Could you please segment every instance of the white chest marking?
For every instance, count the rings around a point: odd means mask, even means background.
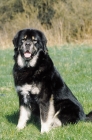
[[[23,94],[24,101],[26,104],[28,100],[28,96],[27,95],[31,94],[29,93],[30,91],[32,95],[33,94],[39,94],[40,92],[40,86],[41,88],[40,84],[38,87],[34,84],[30,85],[26,84],[22,86],[16,86],[16,90],[18,93],[19,91],[22,96]]]
[[[21,94],[24,95],[28,95],[30,91],[32,94],[39,94],[40,92],[41,86],[39,85],[40,86],[36,86],[36,84],[28,85],[30,84],[26,84],[22,86],[16,86],[16,90],[17,92],[21,91]]]

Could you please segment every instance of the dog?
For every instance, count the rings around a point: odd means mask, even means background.
[[[43,32],[40,31],[36,29],[25,29],[18,31],[13,40],[14,48],[14,61],[13,74],[16,91],[17,91],[19,99],[19,118],[17,127],[19,130],[24,128],[25,127],[27,122],[30,118],[32,113],[39,116],[40,117],[41,127],[41,133],[48,132],[53,128],[56,127],[60,126],[65,125],[69,123],[73,124],[78,122],[79,120],[83,121],[87,120],[91,120],[92,122],[92,112],[91,112],[87,115],[85,114],[82,106],[63,80],[59,73],[55,67],[49,55],[48,50],[46,44],[47,44],[47,40]]]

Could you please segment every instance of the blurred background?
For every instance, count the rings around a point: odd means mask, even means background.
[[[92,43],[92,0],[37,0],[7,0],[0,0],[0,48],[5,48],[12,47],[12,40],[17,31],[22,29],[25,28],[35,28],[41,30],[46,35],[48,42],[48,46],[61,46],[62,44],[69,43]]]

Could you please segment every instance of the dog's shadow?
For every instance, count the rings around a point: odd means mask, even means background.
[[[8,122],[15,124],[17,126],[19,116],[19,112],[17,111],[12,114],[6,115],[6,120],[7,118]],[[39,131],[40,129],[40,121],[39,117],[35,116],[36,115],[31,115],[31,119],[28,121],[27,125],[32,124],[36,126]]]

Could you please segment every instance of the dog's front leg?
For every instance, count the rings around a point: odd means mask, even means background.
[[[51,130],[51,126],[53,122],[55,111],[52,97],[49,101],[50,102],[41,102],[40,105],[40,112],[41,126],[41,133],[47,132],[45,133],[49,132],[50,128]]]
[[[18,130],[23,129],[26,125],[26,124],[30,117],[31,113],[30,109],[28,109],[30,108],[23,105],[21,105],[20,108],[20,112],[19,116],[18,125],[17,126]]]
[[[25,127],[27,122],[30,118],[31,114],[31,106],[28,106],[26,102],[27,101],[27,97],[25,96],[21,96],[23,95],[19,94],[19,110],[20,108],[19,112],[20,110],[19,114],[19,118],[17,127],[19,130],[24,128]]]

